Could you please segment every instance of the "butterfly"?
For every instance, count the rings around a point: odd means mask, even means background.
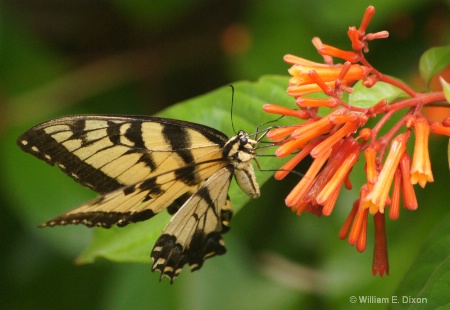
[[[233,212],[228,192],[233,175],[242,190],[253,198],[259,198],[260,192],[251,162],[255,157],[256,140],[250,139],[248,134],[242,131],[230,138],[218,130],[202,125],[185,121],[155,117],[100,115],[77,115],[54,119],[33,127],[16,139],[20,148],[51,165],[57,166],[65,173],[79,183],[99,193],[99,197],[44,223],[39,227],[73,224],[83,224],[89,227],[97,226],[107,228],[115,225],[120,227],[151,218],[166,208],[173,217],[157,240],[151,253],[153,262],[152,271],[158,270],[161,278],[166,275],[172,283],[187,263],[192,271],[200,269],[206,259],[226,252],[222,234],[228,231]]]

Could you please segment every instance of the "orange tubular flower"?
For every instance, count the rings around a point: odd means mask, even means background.
[[[352,226],[352,224],[359,209],[360,201],[360,199],[357,199],[353,204],[352,210],[351,211],[347,217],[347,218],[339,233],[339,238],[342,239],[342,240],[346,238]]]
[[[268,113],[296,117],[302,119],[307,119],[310,117],[310,113],[306,111],[300,110],[294,110],[276,105],[272,104],[266,104],[263,106],[263,110]]]
[[[366,226],[368,215],[368,210],[362,206],[362,200],[359,200],[359,203],[357,211],[353,220],[353,223],[350,232],[348,240],[349,244],[354,245],[358,244],[358,242],[361,238],[366,239]],[[364,198],[367,194],[368,190],[366,185],[361,188],[361,198]],[[362,244],[360,241],[360,246],[358,250],[362,249]]]
[[[364,154],[366,161],[366,174],[368,183],[372,185],[376,183],[378,176],[376,165],[376,155],[377,153],[374,148],[369,147],[365,150]]]
[[[286,63],[294,65],[314,66],[323,67],[327,67],[328,65],[315,62],[308,60],[294,55],[286,54],[283,59]]]
[[[275,179],[280,180],[282,179],[300,163],[310,152],[314,147],[316,145],[313,143],[309,143],[309,144],[305,146],[305,147],[278,170],[274,175]]]
[[[340,188],[351,169],[358,160],[359,156],[359,150],[356,151],[347,156],[339,167],[336,172],[330,180],[319,193],[316,198],[316,202],[321,205],[325,204],[330,197]],[[332,210],[332,205],[327,212],[323,212],[324,215],[330,215]]]
[[[394,175],[395,171],[399,164],[401,158],[406,149],[407,139],[408,141],[409,135],[406,133],[398,135],[393,141],[389,153],[387,157],[384,165],[378,177],[378,179],[371,191],[367,196],[365,201],[363,201],[363,205],[365,208],[369,208],[371,214],[375,214],[377,212],[383,213],[388,196],[389,191]]]
[[[314,160],[308,170],[286,198],[284,203],[299,215],[306,211],[312,214],[329,216],[333,211],[342,188],[351,189],[350,174],[363,151],[365,162],[366,183],[361,186],[359,194],[339,234],[340,239],[348,238],[348,242],[361,252],[366,249],[368,220],[369,216],[373,216],[375,229],[374,252],[372,268],[373,275],[389,274],[389,267],[385,226],[385,207],[389,206],[389,219],[399,219],[401,204],[408,210],[416,210],[418,206],[413,185],[418,183],[422,187],[433,180],[428,145],[430,132],[450,136],[450,117],[439,123],[428,120],[421,114],[422,107],[431,103],[446,100],[443,92],[423,94],[417,93],[407,85],[376,70],[363,55],[368,51],[368,41],[388,37],[388,32],[365,33],[375,11],[374,6],[368,6],[359,28],[350,26],[347,33],[353,50],[347,51],[325,44],[317,36],[311,41],[323,58],[322,64],[289,54],[283,60],[292,66],[287,70],[291,76],[287,90],[287,94],[295,98],[296,107],[292,109],[270,104],[263,106],[266,112],[303,120],[295,125],[270,129],[266,136],[279,147],[274,154],[278,157],[294,156],[275,173],[275,179],[281,180],[289,173],[309,154]],[[371,88],[380,81],[389,84],[408,94],[411,98],[380,98],[369,106]],[[361,95],[359,87],[365,88],[367,101],[362,103],[357,100],[347,101],[345,93]],[[407,144],[412,131],[415,136],[414,152],[411,158],[407,151]],[[378,120],[374,128],[365,127],[369,118]],[[333,64],[333,57],[344,59],[344,64]],[[393,121],[397,112],[402,113],[397,123]],[[352,89],[353,85],[359,81],[358,88]],[[305,96],[315,92],[318,96]],[[391,128],[385,128],[394,122]]]
[[[411,178],[410,173],[410,158],[408,154],[404,153],[400,162],[400,167],[402,174],[402,192],[403,204],[406,209],[411,210],[416,210],[418,207],[418,205],[413,186],[410,181]]]
[[[289,135],[296,130],[296,129],[301,126],[287,126],[289,127],[284,127],[274,128],[269,131],[267,135],[268,138],[275,142],[280,142],[288,138]],[[304,124],[307,122],[303,123]]]
[[[340,129],[323,141],[312,150],[310,155],[314,158],[318,156],[326,151],[332,147],[339,141],[349,134],[355,131],[358,126],[355,122],[351,122],[344,124]]]
[[[400,210],[400,203],[402,180],[401,170],[397,169],[394,176],[394,185],[392,193],[392,197],[390,209],[389,216],[392,220],[394,220],[398,219]]]
[[[320,92],[322,92],[323,89],[319,85],[315,84],[307,84],[305,85],[299,85],[301,86],[295,85],[289,86],[287,89],[287,93],[291,96],[295,97],[296,98],[303,95],[315,93]],[[334,89],[334,82],[326,82],[324,83],[329,89]]]
[[[344,65],[338,65],[326,67],[320,66],[313,66],[293,65],[288,71],[292,76],[290,83],[294,85],[304,85],[309,84],[314,82],[311,78],[309,74],[310,71],[315,71],[325,82],[334,81],[338,78]],[[366,76],[369,72],[369,69],[363,66],[356,64],[350,65],[350,67],[345,76],[345,79],[350,81],[359,80]]]
[[[291,207],[296,205],[300,203],[304,196],[311,187],[315,180],[317,175],[320,171],[327,160],[331,153],[331,149],[325,154],[320,157],[316,158],[308,170],[308,171],[301,180],[294,188],[286,198],[285,202],[287,206]]]
[[[319,99],[315,98],[299,97],[296,101],[297,106],[301,108],[306,108],[323,107],[334,108],[338,106],[339,104],[339,100],[335,98]]]
[[[411,183],[414,184],[420,183],[419,184],[423,189],[427,182],[434,182],[428,150],[428,143],[430,130],[430,126],[425,118],[420,118],[415,121],[414,127],[415,133],[415,142],[412,165],[411,168]]]
[[[324,44],[318,49],[318,52],[322,55],[326,55],[328,56],[340,58],[349,61],[353,63],[357,62],[360,60],[360,56],[356,53],[352,51],[344,51],[335,47]]]

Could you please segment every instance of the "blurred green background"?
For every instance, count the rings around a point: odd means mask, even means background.
[[[47,0],[2,0],[0,4],[0,102],[1,188],[0,230],[1,254],[0,309],[253,309],[350,309],[349,297],[363,295],[391,297],[431,232],[448,211],[448,166],[446,159],[446,139],[437,138],[430,141],[435,182],[418,191],[419,209],[413,213],[402,210],[400,221],[387,221],[391,275],[383,278],[371,276],[372,248],[373,241],[370,233],[368,248],[362,255],[336,236],[359,190],[343,192],[331,217],[319,219],[307,214],[297,218],[283,205],[283,198],[298,179],[295,175],[283,182],[268,181],[263,188],[264,200],[253,201],[239,212],[232,222],[232,230],[225,236],[228,254],[207,261],[199,272],[191,273],[186,269],[172,286],[166,281],[158,282],[158,274],[151,273],[150,264],[122,264],[101,260],[94,264],[77,266],[72,262],[89,242],[90,230],[83,227],[66,227],[42,230],[35,227],[47,218],[35,218],[23,210],[58,206],[58,210],[66,210],[94,196],[58,171],[21,152],[14,142],[18,135],[35,124],[57,116],[79,113],[132,114],[151,115],[173,104],[240,80],[255,81],[264,74],[285,74],[288,67],[282,60],[283,55],[290,53],[317,61],[321,60],[310,43],[313,36],[319,36],[323,42],[346,49],[350,46],[346,34],[349,26],[358,25],[367,6],[373,3],[377,11],[367,31],[389,30],[390,38],[370,43],[369,61],[381,72],[399,77],[417,87],[424,87],[417,81],[419,56],[429,47],[450,43],[450,2],[418,0],[384,1],[301,1],[273,0],[251,1],[211,1],[75,0],[69,1]],[[362,165],[353,171],[355,180],[362,179]],[[48,239],[60,237],[65,246],[57,246]],[[20,184],[30,184],[30,179],[43,184],[24,188]],[[379,309],[389,305],[370,304],[366,309]],[[76,238],[64,237],[68,230],[74,230]],[[21,182],[22,175],[28,175],[28,182]],[[44,185],[45,192],[35,193]],[[189,114],[178,117],[189,120]]]

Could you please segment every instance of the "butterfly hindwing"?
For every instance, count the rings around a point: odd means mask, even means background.
[[[228,191],[234,167],[230,165],[223,168],[207,180],[198,190],[195,194],[191,196],[174,216],[156,242],[151,254],[153,261],[153,265],[152,270],[159,270],[162,276],[167,276],[172,280],[181,272],[182,268],[186,263],[189,264],[192,271],[199,269],[202,265],[205,259],[218,255],[223,255],[226,251],[221,234],[228,230],[228,223],[232,216],[231,202],[228,198]]]

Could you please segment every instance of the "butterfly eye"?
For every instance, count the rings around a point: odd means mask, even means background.
[[[240,141],[240,145],[246,145],[248,142],[248,138],[244,131],[240,130],[238,133],[238,134]]]

